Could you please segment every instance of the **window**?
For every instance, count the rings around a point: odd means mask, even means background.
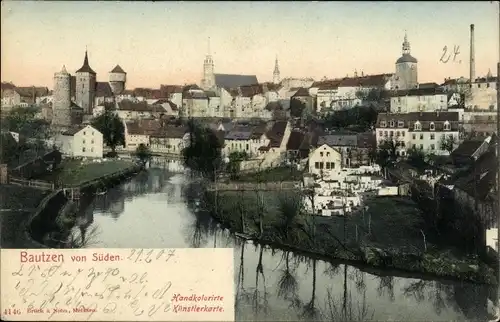
[[[330,169],[335,169],[335,163],[333,162],[329,162],[330,166]]]
[[[398,121],[398,127],[401,127],[399,128],[404,127],[404,122],[402,121]]]
[[[419,147],[421,149],[423,149],[423,144],[420,144]]]
[[[91,142],[91,144],[94,144],[94,139],[92,139]]]
[[[412,144],[412,147],[415,148],[416,148],[416,144]]]
[[[435,126],[434,122],[431,122],[430,125],[430,130],[433,131],[435,130]]]
[[[397,109],[398,109],[398,113],[401,113],[401,106],[398,106]]]
[[[320,157],[323,157],[323,152],[320,152]]]
[[[387,137],[388,136],[388,132],[386,131],[384,131],[384,136]]]
[[[84,146],[82,149],[82,152],[86,152],[86,148]]]
[[[323,169],[324,167],[324,163],[322,162],[320,162],[320,169]]]
[[[490,87],[490,83],[487,83],[486,86],[488,89]]]
[[[330,169],[330,162],[326,162],[326,169]]]
[[[391,120],[390,122],[390,126],[391,128],[394,127],[395,123],[394,120]]]
[[[94,131],[91,132],[92,136],[94,135]]]
[[[413,134],[412,137],[413,140],[417,139],[416,138],[416,134]]]
[[[327,157],[330,156],[330,152],[327,152],[326,155]]]
[[[394,135],[394,131],[390,131],[390,137],[393,137]]]
[[[83,133],[84,137],[86,135],[86,131],[84,131]]]
[[[383,131],[379,131],[379,136],[382,136],[383,135]]]
[[[422,134],[420,134],[420,140],[423,140],[424,139],[424,135]]]
[[[94,152],[94,148],[92,146],[91,151],[92,152]]]
[[[450,124],[447,120],[444,124],[444,130],[450,130],[451,128]]]
[[[414,125],[414,130],[419,131],[421,130],[421,124],[418,122],[417,121]]]
[[[400,131],[396,131],[396,137],[399,137],[400,135]]]
[[[433,140],[435,139],[435,134],[433,133],[431,134],[430,135],[430,139]]]
[[[403,137],[405,137],[405,132],[403,130],[401,133],[402,138]]]
[[[319,162],[315,162],[315,169],[319,169],[319,165],[320,163]]]
[[[249,144],[246,144],[246,150],[249,150]]]
[[[84,144],[87,142],[84,140],[81,142]]]
[[[431,150],[435,150],[435,144],[431,144],[430,147]]]

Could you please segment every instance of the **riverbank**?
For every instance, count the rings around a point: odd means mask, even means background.
[[[24,234],[25,230],[25,225],[29,219],[37,210],[40,205],[47,196],[49,192],[29,187],[2,184],[0,187],[0,244],[1,248],[35,248],[30,238]]]
[[[39,179],[51,182],[57,182],[57,186],[72,187],[87,186],[93,182],[130,172],[134,172],[140,168],[137,163],[131,160],[114,159],[104,160],[92,160],[64,159],[59,169]]]
[[[254,200],[248,197],[235,198],[234,194],[220,194],[215,204],[214,192],[205,192],[205,206],[218,221],[233,232],[242,234],[250,239],[279,248],[287,248],[294,251],[326,258],[330,260],[341,260],[366,266],[387,270],[395,270],[494,285],[496,281],[496,271],[478,258],[467,256],[452,248],[434,244],[424,239],[424,233],[419,229],[418,209],[412,208],[409,200],[392,201],[392,209],[388,208],[389,204],[378,198],[370,206],[370,212],[363,213],[359,212],[347,218],[339,217],[326,217],[305,215],[301,213],[300,196],[289,195],[285,198],[276,198],[267,193],[254,192]]]

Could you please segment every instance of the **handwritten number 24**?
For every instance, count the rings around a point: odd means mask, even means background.
[[[453,61],[456,61],[457,56],[460,54],[460,47],[456,45],[454,45],[453,51],[452,53],[448,53],[448,47],[446,46],[443,47],[443,51],[442,55],[440,59],[441,62],[446,63],[450,60],[452,55],[453,55]],[[459,62],[461,62],[460,60]]]

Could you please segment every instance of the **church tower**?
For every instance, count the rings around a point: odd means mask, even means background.
[[[210,50],[210,38],[208,38],[208,51],[204,61],[203,68],[203,78],[201,82],[201,86],[204,90],[208,90],[213,88],[215,85],[214,64],[212,56]]]
[[[406,32],[405,33],[404,40],[402,46],[402,55],[396,62],[396,66],[395,79],[396,89],[401,90],[406,90],[416,88],[418,87],[417,59],[410,55],[410,44],[408,40]]]
[[[277,56],[276,55],[275,64],[275,65],[273,73],[273,83],[275,84],[279,84],[280,82],[280,74],[278,60]]]
[[[56,127],[68,127],[72,125],[71,108],[71,94],[70,90],[71,82],[71,77],[64,65],[61,71],[54,74],[53,106],[52,107],[53,110],[52,125]]]
[[[82,108],[85,114],[93,114],[93,110],[95,98],[96,80],[96,74],[91,68],[88,61],[88,55],[86,49],[83,65],[75,74],[76,78],[75,103]]]

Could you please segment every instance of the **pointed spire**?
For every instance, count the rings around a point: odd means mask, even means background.
[[[405,33],[404,40],[402,46],[402,51],[403,55],[408,54],[410,54],[410,43],[409,43],[406,30],[405,29]]]
[[[63,65],[61,72],[62,73],[67,74],[67,71],[65,65]]]
[[[76,70],[77,74],[79,72],[84,72],[92,74],[96,74],[91,68],[89,64],[88,57],[87,47],[86,47],[84,60],[83,65],[77,72]]]
[[[210,38],[209,36],[208,39],[208,49],[207,47],[208,51],[207,49],[207,55],[211,55],[210,39]]]

